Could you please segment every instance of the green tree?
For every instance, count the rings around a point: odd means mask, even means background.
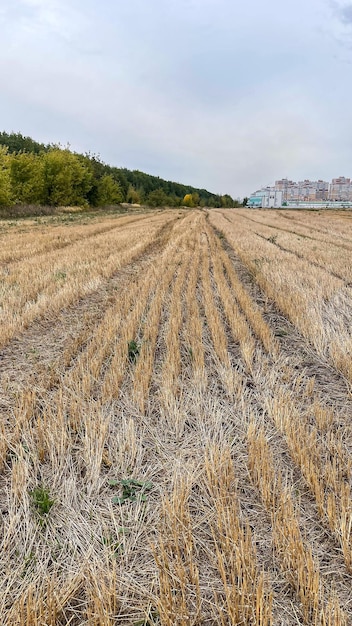
[[[220,208],[222,207],[221,196],[219,195],[211,195],[211,196],[209,199],[209,204],[208,206],[216,208]]]
[[[28,137],[23,136],[21,133],[8,133],[3,130],[0,134],[0,145],[4,145],[7,146],[10,154],[22,152],[39,154],[44,151],[48,151],[51,147],[48,145],[39,143]]]
[[[148,206],[157,207],[165,206],[169,205],[169,199],[163,189],[160,188],[150,192],[147,197],[146,202]]]
[[[43,190],[42,203],[54,206],[84,206],[88,204],[87,197],[92,185],[92,173],[83,160],[68,150],[54,149],[41,155],[43,171]]]
[[[230,208],[234,206],[234,202],[233,198],[229,195],[227,194],[225,194],[221,196],[221,201],[222,207],[226,208]]]
[[[170,206],[172,206],[176,207],[181,206],[182,202],[182,197],[172,194],[173,195],[169,196],[169,200]]]
[[[43,193],[43,188],[44,182],[43,175],[42,160],[33,153],[20,153],[12,155],[10,169],[11,183],[13,198],[16,203],[21,203],[36,204],[40,203]]]
[[[35,197],[39,194],[38,203],[53,205],[85,205],[98,206],[111,195],[112,183],[100,182],[104,176],[110,176],[118,185],[124,201],[143,203],[149,202],[151,206],[180,206],[186,196],[185,204],[191,206],[221,207],[223,200],[220,196],[211,193],[205,189],[200,189],[169,181],[135,170],[113,167],[102,162],[99,155],[89,153],[84,155],[74,153],[57,145],[39,143],[19,133],[9,133],[0,131],[0,146],[8,146],[8,155],[32,154],[38,157],[36,174],[32,170],[31,163],[27,156],[17,160],[12,169],[12,180],[16,198],[22,202],[36,203]],[[42,175],[43,185],[38,184]],[[114,193],[116,199],[116,187]]]
[[[126,199],[127,194],[129,186],[129,182],[125,174],[125,170],[119,168],[107,166],[106,164],[105,169],[106,167],[106,172],[104,173],[110,174],[112,175],[115,181],[119,184],[123,197],[123,201],[127,200]]]
[[[97,206],[105,206],[118,204],[123,201],[123,195],[119,184],[116,182],[111,174],[106,174],[99,180],[98,185]]]
[[[195,206],[199,206],[200,202],[200,196],[198,192],[194,192],[192,193],[192,197],[193,205]]]
[[[141,200],[140,193],[135,189],[133,185],[130,184],[128,190],[126,197],[126,202],[133,204],[140,204]]]
[[[12,203],[11,185],[10,168],[11,157],[8,153],[8,149],[4,146],[0,146],[0,205],[8,205]]]

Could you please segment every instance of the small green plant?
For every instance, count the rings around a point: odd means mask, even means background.
[[[114,487],[120,485],[122,488],[122,496],[115,496],[112,501],[118,504],[123,504],[127,501],[134,502],[138,500],[143,502],[147,501],[146,491],[150,491],[154,485],[148,481],[144,482],[138,481],[132,478],[129,479],[124,479],[120,481],[114,480],[109,480],[109,486]]]
[[[146,617],[133,623],[133,626],[155,626],[160,623],[160,619],[158,611],[154,610],[148,610],[148,613]]]
[[[25,556],[23,564],[23,570],[20,577],[24,578],[31,566],[35,564],[36,560],[35,552],[32,550],[28,553],[29,554]]]
[[[30,494],[32,498],[32,501],[38,514],[40,518],[41,524],[43,524],[51,509],[55,501],[51,497],[47,488],[41,486],[34,489]]]
[[[288,331],[286,329],[282,328],[277,328],[275,334],[277,336],[283,337],[288,335]]]
[[[145,612],[145,617],[133,623],[133,626],[155,626],[160,623],[160,616],[158,611],[151,605],[152,606],[149,606]]]
[[[56,281],[58,281],[65,280],[67,275],[65,271],[57,271],[54,277]]]
[[[128,342],[128,358],[130,362],[131,363],[135,363],[140,352],[140,346],[136,341],[132,340]]]
[[[111,536],[105,537],[104,536],[101,538],[101,542],[104,546],[109,547],[114,555],[122,554],[124,552],[124,548],[123,543],[122,543]]]
[[[189,356],[191,361],[193,361],[194,356],[193,352],[192,347],[188,347],[187,350]]]
[[[28,350],[25,355],[27,359],[29,359],[31,355],[35,358],[36,358],[40,355],[39,354],[37,349],[33,347]]]

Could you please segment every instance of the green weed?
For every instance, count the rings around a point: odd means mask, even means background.
[[[36,564],[36,557],[34,551],[31,550],[28,555],[24,558],[23,569],[22,574],[21,572],[21,577],[24,578],[32,565]]]
[[[144,482],[138,481],[132,478],[128,479],[124,479],[120,481],[114,480],[109,480],[109,486],[114,487],[120,485],[122,488],[122,496],[115,496],[112,503],[123,504],[127,501],[134,502],[138,500],[143,502],[147,501],[147,497],[145,492],[152,490],[153,484],[148,481]]]
[[[275,334],[277,336],[283,337],[288,335],[288,331],[286,329],[282,328],[277,328]]]
[[[51,509],[55,502],[50,496],[49,492],[46,488],[41,486],[34,489],[30,494],[35,508],[38,514],[39,514],[40,522],[42,526]]]
[[[136,341],[132,340],[128,342],[128,358],[131,363],[135,363],[140,352],[140,346]]]
[[[56,281],[58,281],[65,280],[67,275],[65,271],[57,271],[54,277]]]
[[[133,623],[133,626],[154,626],[158,624],[160,624],[160,617],[158,611],[150,609],[147,612],[147,613],[146,617]]]
[[[124,548],[123,543],[122,543],[111,536],[107,536],[109,537],[103,537],[101,538],[101,542],[104,546],[109,547],[114,555],[122,554],[124,552]]]

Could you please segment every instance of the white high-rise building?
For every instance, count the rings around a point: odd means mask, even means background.
[[[341,177],[333,179],[329,187],[329,199],[336,201],[352,201],[352,186],[351,179],[341,176]]]
[[[282,179],[275,182],[275,189],[282,191],[284,201],[309,201],[324,200],[328,198],[329,183],[323,180],[311,181],[307,179],[297,182],[286,179]]]

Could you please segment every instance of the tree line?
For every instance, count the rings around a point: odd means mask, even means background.
[[[238,204],[228,195],[219,195],[213,194],[204,189],[199,189],[163,179],[135,170],[113,167],[103,162],[98,155],[74,153],[68,147],[52,144],[41,144],[19,133],[0,132],[0,205],[5,206],[26,204],[48,206],[72,206],[93,207],[110,206],[125,202],[135,204],[144,204],[152,207],[163,206],[190,206],[234,207]]]

